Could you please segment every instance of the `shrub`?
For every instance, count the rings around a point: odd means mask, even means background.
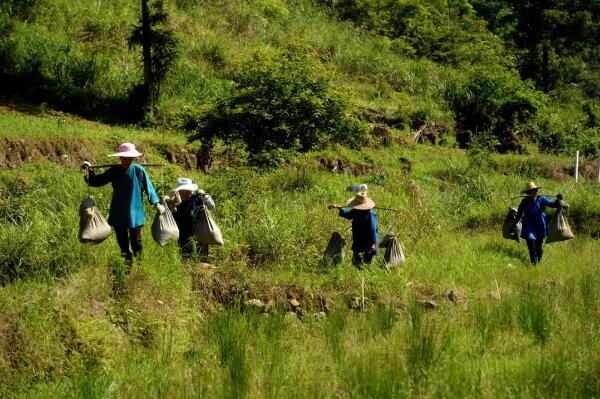
[[[520,149],[518,138],[519,133],[541,106],[542,94],[534,91],[532,87],[520,80],[516,72],[500,67],[478,67],[469,72],[465,82],[450,84],[446,91],[446,97],[456,115],[457,135],[457,140],[462,147],[467,147],[473,139],[479,136],[485,141],[485,145],[502,152]]]
[[[244,142],[249,152],[254,156],[280,148],[288,150],[305,152],[324,145],[329,141],[336,141],[356,146],[363,141],[364,131],[362,125],[346,114],[349,104],[343,96],[335,91],[327,79],[321,75],[315,62],[309,58],[305,51],[290,48],[272,54],[256,53],[252,60],[244,65],[237,86],[231,95],[217,101],[212,110],[198,120],[192,121],[187,125],[194,130],[190,137],[190,141],[201,140],[204,144],[215,138],[222,138],[225,142],[240,141]]]

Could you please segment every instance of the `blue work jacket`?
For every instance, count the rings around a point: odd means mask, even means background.
[[[522,219],[522,226],[521,237],[525,239],[537,240],[542,239],[547,236],[547,216],[545,212],[545,207],[557,208],[561,205],[559,200],[551,200],[545,196],[536,196],[534,200],[529,197],[525,197],[521,202],[518,209],[516,219],[517,221]]]
[[[97,187],[112,183],[113,190],[108,219],[108,223],[117,229],[138,227],[144,225],[145,219],[144,215],[143,196],[143,192],[146,192],[150,204],[154,205],[159,202],[159,199],[145,169],[139,164],[131,164],[128,169],[124,169],[120,165],[112,166],[101,174],[97,175],[92,171],[89,175],[85,177],[90,186]]]
[[[377,214],[372,209],[368,210],[360,210],[344,208],[339,208],[339,216],[347,219],[352,220],[352,238],[353,240],[351,249],[355,252],[370,252],[373,244],[375,244],[375,255],[377,254],[378,232],[378,223]]]

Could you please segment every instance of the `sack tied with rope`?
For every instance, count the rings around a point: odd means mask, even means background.
[[[503,224],[502,229],[503,238],[519,242],[521,237],[522,225],[521,221],[516,220],[517,213],[518,211],[516,207],[511,206],[506,216]]]
[[[386,234],[381,242],[379,246],[386,249],[384,255],[384,261],[387,267],[392,267],[401,266],[405,261],[405,256],[401,245],[395,234]]]
[[[152,236],[155,242],[157,242],[161,247],[167,244],[171,239],[177,240],[179,237],[179,230],[174,218],[169,208],[165,202],[165,198],[162,198],[160,203],[165,206],[165,211],[162,213],[157,210],[151,228]]]
[[[323,261],[325,264],[336,265],[342,261],[344,257],[343,249],[346,244],[346,242],[339,232],[334,232],[330,238],[329,242],[327,246],[323,257]]]
[[[94,200],[89,196],[81,202],[79,209],[80,222],[78,238],[81,243],[88,244],[99,244],[111,235],[111,228],[96,206]]]
[[[194,223],[194,233],[198,243],[208,245],[224,245],[222,234],[213,217],[206,206],[198,207],[193,216],[195,220]]]
[[[550,243],[564,241],[572,239],[575,237],[571,230],[566,217],[564,214],[563,208],[562,206],[557,209],[555,216],[552,219],[548,228],[548,234],[546,240],[546,244]]]

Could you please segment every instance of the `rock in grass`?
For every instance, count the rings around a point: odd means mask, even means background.
[[[429,309],[437,309],[438,307],[438,306],[437,302],[432,299],[423,299],[418,301],[423,305],[424,308]]]
[[[264,310],[266,305],[260,300],[258,299],[248,299],[250,300],[246,300],[244,303],[245,306],[259,310]]]

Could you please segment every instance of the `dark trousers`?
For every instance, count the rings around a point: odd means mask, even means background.
[[[529,252],[531,263],[535,265],[541,261],[543,253],[543,248],[542,250],[543,242],[543,238],[535,240],[531,239],[526,239],[526,241]]]
[[[352,264],[355,266],[359,266],[363,264],[363,263],[368,264],[370,264],[374,255],[374,252],[366,252],[362,253],[357,251],[353,251],[353,253]]]
[[[141,234],[142,226],[134,228],[115,228],[116,238],[122,255],[126,260],[130,262],[133,256],[137,257],[141,255],[142,249],[142,238]],[[129,249],[131,244],[131,250]]]

